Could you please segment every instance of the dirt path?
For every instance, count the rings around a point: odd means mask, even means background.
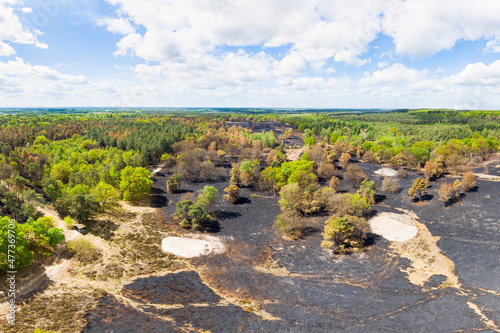
[[[58,282],[68,278],[70,268],[72,268],[75,264],[74,260],[68,259],[60,260],[62,252],[60,248],[58,248],[56,257],[51,260],[52,264],[45,267],[45,269],[28,280],[22,282],[22,286],[19,286],[19,281],[16,294],[16,298],[20,298],[33,292],[47,281],[47,279],[54,282]],[[72,240],[83,236],[75,230],[70,230],[66,227],[65,223],[52,208],[46,206],[38,209],[40,212],[54,220],[55,227],[63,229],[63,232],[65,237],[65,241]],[[0,316],[4,316],[7,311],[7,302],[5,297],[4,299],[0,301]]]

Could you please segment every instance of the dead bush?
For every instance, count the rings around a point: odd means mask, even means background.
[[[395,193],[399,192],[400,188],[400,184],[398,179],[393,178],[389,177],[386,176],[383,180],[381,190],[388,193]]]

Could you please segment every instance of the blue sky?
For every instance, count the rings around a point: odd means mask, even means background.
[[[439,107],[463,109],[500,109],[500,20],[496,17],[500,11],[500,1],[426,0],[272,0],[164,0],[0,0],[0,107],[127,106],[201,107],[206,106],[265,107],[376,108],[398,108]]]

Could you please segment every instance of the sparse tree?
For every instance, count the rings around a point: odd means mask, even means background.
[[[378,188],[374,181],[371,181],[367,179],[365,179],[361,182],[359,190],[357,192],[358,196],[359,196],[366,199],[368,203],[373,204],[375,203],[376,194],[379,189]]]
[[[439,178],[442,174],[443,170],[440,164],[436,162],[427,161],[424,167],[424,176],[428,179],[431,177]]]
[[[364,218],[353,216],[338,217],[334,216],[325,222],[324,232],[322,233],[323,239],[321,246],[326,249],[336,246],[335,252],[339,254],[348,252],[353,248],[362,248],[365,242],[366,236],[365,232],[366,228],[366,222]]]
[[[346,169],[349,164],[350,158],[351,160],[351,155],[348,153],[342,153],[339,159],[339,163],[340,167]]]
[[[201,205],[206,211],[210,211],[215,202],[217,198],[217,189],[214,188],[216,187],[210,186],[205,186],[204,188],[199,190],[198,193],[197,203]]]
[[[344,175],[346,179],[352,181],[356,184],[359,184],[362,180],[366,178],[366,176],[364,172],[361,167],[357,164],[349,164],[346,168]]]
[[[239,187],[235,185],[230,185],[223,190],[228,193],[223,196],[225,202],[231,204],[235,204],[240,198],[239,191]]]
[[[411,188],[409,189],[408,194],[411,199],[414,200],[418,197],[418,199],[420,199],[422,195],[426,194],[426,190],[427,186],[426,180],[421,178],[416,178]]]
[[[180,189],[181,183],[181,178],[179,174],[174,174],[167,180],[166,185],[167,192],[173,194],[173,193],[177,193]]]
[[[459,189],[460,189],[462,184],[461,184],[460,180],[456,180],[453,184],[449,183],[443,183],[437,191],[440,197],[440,200],[446,205],[452,203],[458,197],[459,193]]]
[[[340,182],[339,178],[335,177],[332,177],[329,183],[329,187],[333,189],[336,193],[337,192],[339,188]]]
[[[462,182],[462,187],[464,191],[468,192],[472,190],[476,185],[477,179],[475,174],[471,171],[465,173]]]

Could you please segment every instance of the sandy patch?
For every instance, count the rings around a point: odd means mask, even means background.
[[[218,237],[212,236],[187,234],[183,237],[167,237],[162,240],[162,247],[163,251],[183,258],[192,258],[212,254],[220,254],[225,253],[227,249],[224,243]]]
[[[373,233],[380,235],[385,238],[391,241],[406,241],[416,236],[417,232],[414,221],[409,216],[401,214],[387,213],[383,212],[369,221],[370,227]]]
[[[397,173],[397,171],[393,169],[384,167],[382,167],[382,168],[374,172],[376,174],[380,176],[384,176],[395,177]]]
[[[488,174],[476,173],[477,178],[481,180],[494,181],[500,181],[500,176],[490,175]]]
[[[300,157],[306,150],[305,146],[300,148],[296,149],[285,149],[285,151],[287,155],[287,159],[290,161],[296,161],[300,160]]]
[[[447,280],[443,282],[440,287],[449,287],[460,288],[460,283],[455,271],[454,262],[443,254],[437,244],[440,238],[439,236],[433,236],[424,224],[417,222],[418,217],[412,212],[404,211],[406,214],[385,213],[381,213],[369,221],[370,226],[373,232],[380,235],[389,240],[393,241],[390,248],[401,257],[408,259],[410,263],[409,267],[401,270],[407,274],[409,281],[413,284],[423,287],[426,282],[434,275],[445,275]]]

